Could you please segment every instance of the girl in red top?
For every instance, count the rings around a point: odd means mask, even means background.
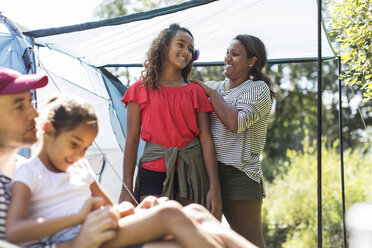
[[[186,149],[196,142],[200,151],[192,154],[192,156],[200,156],[201,163],[196,166],[206,171],[207,176],[206,181],[210,180],[204,201],[198,202],[204,204],[216,217],[221,215],[221,198],[217,170],[217,164],[214,146],[209,127],[208,112],[214,111],[202,88],[197,84],[187,82],[189,77],[196,54],[194,47],[193,37],[190,31],[173,23],[169,28],[164,29],[153,41],[147,55],[147,59],[144,64],[145,69],[142,73],[141,79],[129,87],[122,100],[127,109],[127,134],[124,155],[124,182],[133,193],[133,177],[137,158],[137,154],[140,137],[149,144],[165,149],[165,157],[141,163],[138,194],[141,200],[148,195],[164,196],[165,185],[171,183],[170,187],[179,202],[185,205],[195,200],[192,196],[196,192],[191,192],[196,175],[192,174],[191,178],[184,179],[184,162],[181,155],[182,149]],[[123,188],[120,197],[120,201],[126,200],[133,202],[127,190]],[[182,182],[186,182],[188,197],[182,197]],[[179,179],[176,173],[170,173],[170,168],[178,164]],[[178,158],[169,164],[170,153]],[[191,156],[182,156],[187,160]],[[205,184],[199,180],[198,184]],[[173,198],[172,194],[167,196]]]

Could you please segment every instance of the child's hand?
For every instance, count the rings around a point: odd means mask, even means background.
[[[209,190],[207,196],[207,202],[206,206],[209,211],[219,220],[221,221],[222,219],[222,205],[221,194],[219,190]]]
[[[160,197],[160,198],[153,196],[148,196],[144,199],[143,199],[135,209],[135,211],[136,213],[141,211],[144,210],[149,209],[153,207],[163,203],[169,200],[167,197]]]
[[[89,213],[83,223],[79,233],[75,239],[71,240],[71,243],[65,243],[71,245],[65,245],[71,248],[98,248],[104,242],[109,240],[113,238],[117,235],[117,229],[118,225],[115,214],[109,207],[103,207],[105,208],[96,209]]]
[[[125,202],[122,202],[117,206],[116,207],[119,213],[120,217],[121,218],[134,214],[134,208],[133,204],[127,201],[123,201]]]
[[[95,209],[96,209],[102,205],[103,199],[98,197],[92,197],[87,200],[86,201],[80,210],[77,214],[79,222],[79,224],[83,222],[88,214],[90,212]]]

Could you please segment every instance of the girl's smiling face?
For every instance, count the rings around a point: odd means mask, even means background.
[[[56,136],[53,129],[54,129],[51,123],[47,122],[44,127],[44,142],[42,151],[39,153],[39,157],[48,169],[55,172],[64,172],[73,164],[85,156],[85,152],[92,144],[98,132],[96,128],[84,123],[80,124],[75,128],[71,130],[67,131],[62,131]]]
[[[167,63],[173,65],[181,69],[185,68],[190,62],[191,62],[194,50],[194,44],[193,39],[187,32],[183,31],[178,31],[171,41],[170,46],[169,44],[168,59]]]

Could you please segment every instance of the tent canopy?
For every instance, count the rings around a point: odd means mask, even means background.
[[[195,46],[201,53],[197,65],[222,64],[225,53],[229,43],[237,34],[250,34],[258,37],[265,43],[268,53],[269,61],[273,63],[281,62],[316,61],[318,52],[317,41],[317,5],[315,0],[285,0],[281,1],[263,0],[195,0],[180,4],[145,12],[99,21],[57,28],[44,29],[25,32],[25,34],[34,38],[37,45],[45,46],[69,55],[95,67],[114,66],[141,66],[145,59],[146,53],[152,41],[159,32],[173,23],[177,23],[189,29],[194,34]],[[323,29],[322,32],[322,58],[333,58],[335,55]]]
[[[199,59],[195,65],[205,65],[222,64],[226,49],[230,41],[238,34],[250,34],[258,37],[265,43],[268,53],[268,58],[271,63],[313,61],[318,61],[318,10],[316,0],[193,0],[182,4],[140,13],[94,22],[90,22],[71,26],[23,32],[34,40],[37,45],[44,46],[68,55],[83,63],[78,64],[85,69],[80,70],[84,76],[71,82],[65,78],[49,74],[52,81],[46,91],[40,95],[46,97],[52,92],[59,93],[63,91],[83,95],[96,104],[102,124],[109,133],[100,133],[94,146],[89,153],[94,161],[99,160],[98,164],[105,164],[106,159],[111,166],[111,170],[98,169],[102,177],[101,182],[114,198],[118,197],[122,182],[120,177],[122,170],[122,147],[125,137],[125,110],[120,102],[122,91],[116,88],[114,80],[95,68],[112,66],[119,67],[141,66],[151,42],[158,33],[172,23],[177,23],[191,30],[195,39],[195,47],[202,51]],[[335,56],[323,26],[321,32],[321,54],[323,59],[334,58]],[[9,43],[9,34],[0,29],[0,47],[7,47],[18,46]],[[321,68],[318,68],[318,119],[321,114]],[[56,65],[55,70],[63,70],[64,77],[71,76],[73,70],[66,70],[67,62],[64,66]],[[120,179],[115,182],[111,179],[115,174]],[[321,164],[319,161],[321,157],[321,152],[318,157],[318,173]],[[14,57],[8,57],[5,62],[7,63]],[[321,138],[318,137],[318,145],[321,145]],[[318,187],[321,186],[321,180],[318,180]],[[318,209],[322,207],[318,200]],[[317,216],[323,216],[319,210]],[[55,61],[57,57],[51,56]],[[321,199],[320,193],[317,199]],[[106,128],[111,125],[112,129]]]
[[[0,12],[0,66],[5,67],[12,68],[22,73],[27,73],[32,66],[31,51],[28,49],[32,47],[26,42],[26,41],[16,25],[11,20],[4,16]]]
[[[86,156],[90,162],[96,173],[101,184],[113,199],[118,199],[122,183],[122,176],[123,147],[125,143],[125,112],[124,105],[120,102],[123,92],[127,89],[120,83],[116,82],[114,77],[106,71],[103,72],[93,67],[80,62],[73,58],[48,49],[47,50],[56,54],[51,54],[49,59],[44,60],[48,70],[38,67],[31,49],[32,46],[24,38],[17,26],[9,19],[0,13],[0,67],[6,67],[11,68],[24,74],[37,72],[49,75],[49,82],[47,86],[34,91],[34,96],[37,100],[38,111],[43,112],[43,108],[47,103],[51,97],[63,94],[68,94],[81,97],[89,101],[95,107],[99,122],[99,132],[93,144],[87,151]],[[21,149],[18,153],[26,157],[30,157],[30,153],[29,149]],[[58,68],[63,70],[55,70],[51,65],[53,65],[50,60],[58,62]],[[143,152],[140,146],[139,153]],[[60,58],[61,55],[66,58]]]

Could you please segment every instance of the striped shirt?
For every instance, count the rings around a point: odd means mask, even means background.
[[[10,194],[7,190],[6,186],[11,180],[11,179],[0,172],[0,239],[5,240],[5,227],[7,211],[10,200]]]
[[[263,196],[266,196],[262,170],[261,168],[262,154],[266,139],[268,122],[272,104],[269,87],[265,82],[248,80],[237,87],[225,91],[224,84],[227,81],[218,82],[212,81],[205,84],[217,91],[217,92],[225,101],[238,109],[238,129],[236,133],[232,132],[225,127],[218,118],[216,114],[212,113],[210,117],[212,135],[215,145],[218,161],[236,168],[245,173],[248,177],[257,182],[263,184]]]

